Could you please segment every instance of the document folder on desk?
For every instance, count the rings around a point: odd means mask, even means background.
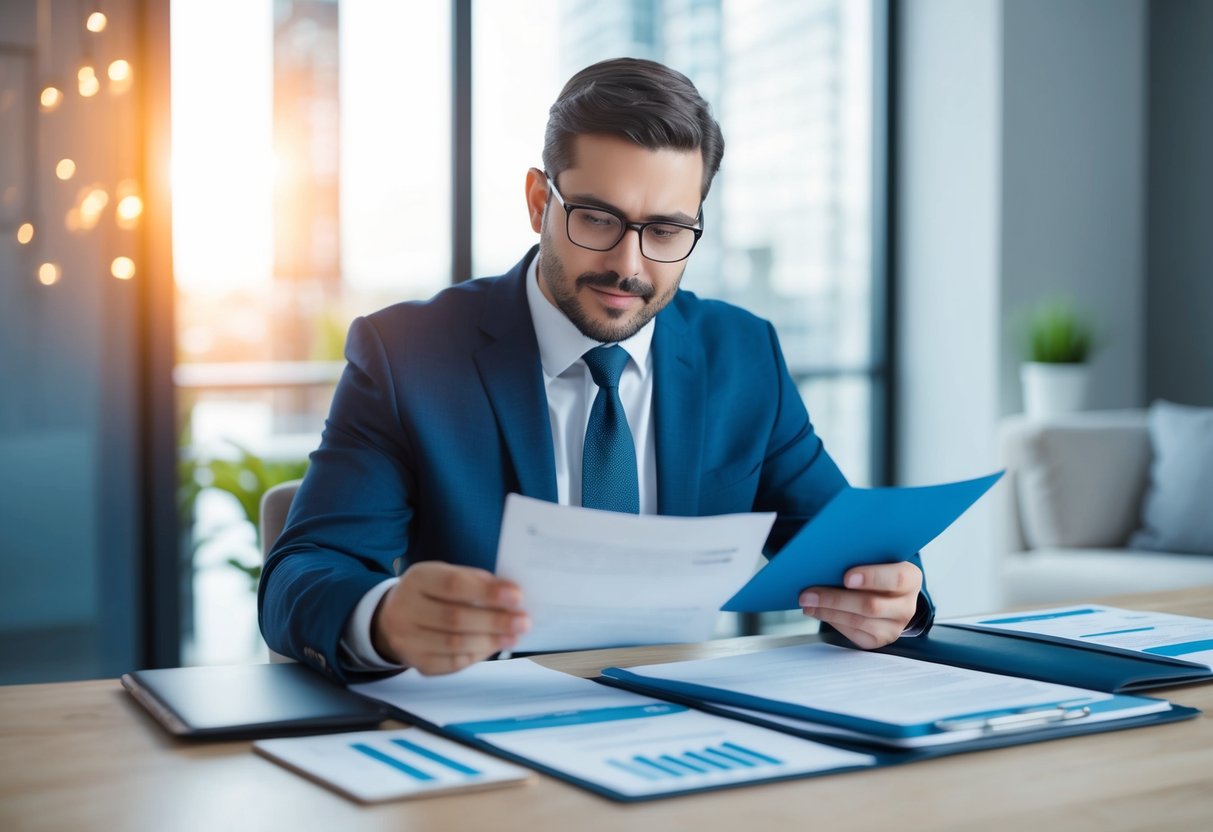
[[[1199,712],[1158,699],[1112,694],[951,667],[819,643],[714,659],[602,670],[604,680],[639,692],[706,707],[710,710],[802,736],[903,750],[902,761],[1190,718]]]
[[[1115,608],[1091,604],[1007,614],[969,617],[939,622],[927,635],[899,640],[880,652],[946,664],[1119,693],[1124,693],[1213,680],[1213,620]]]
[[[447,676],[424,677],[412,671],[350,689],[389,705],[399,717],[433,731],[564,780],[614,800],[629,802],[872,767],[884,761],[872,751],[840,748],[603,685],[546,668],[525,659],[481,663]]]

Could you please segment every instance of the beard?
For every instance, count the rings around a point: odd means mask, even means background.
[[[669,289],[659,296],[654,286],[636,277],[621,278],[616,272],[584,272],[570,283],[563,263],[557,255],[546,222],[541,235],[539,258],[539,279],[546,285],[557,307],[586,338],[603,343],[614,343],[625,340],[635,334],[669,303],[677,291],[685,268],[685,262]],[[608,289],[637,296],[644,302],[636,311],[608,308],[603,309],[609,321],[591,316],[582,302],[581,295],[589,287]]]

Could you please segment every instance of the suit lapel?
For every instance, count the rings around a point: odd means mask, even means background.
[[[475,361],[524,495],[553,502],[558,499],[552,438],[537,343],[525,294],[525,271],[537,249],[533,250],[509,273],[498,280],[486,295],[479,326],[491,339],[475,353]]]
[[[702,466],[706,392],[701,348],[691,337],[686,323],[674,301],[657,316],[653,342],[654,368],[653,416],[654,420],[658,487],[658,514],[694,517],[698,511],[700,474]]]

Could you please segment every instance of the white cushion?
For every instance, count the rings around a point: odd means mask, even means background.
[[[1135,548],[1213,555],[1213,408],[1188,407],[1158,400],[1150,407],[1149,420],[1153,459],[1150,470],[1150,481],[1142,511],[1142,529],[1133,535],[1131,545]]]
[[[1085,413],[1046,422],[1025,421],[1014,425],[1009,448],[1014,457],[1006,461],[1013,469],[1024,542],[1029,548],[1054,547],[1121,547],[1138,524],[1139,509],[1150,458],[1150,444],[1143,414],[1139,411],[1110,411],[1103,413]]]
[[[1003,605],[1050,605],[1132,592],[1152,592],[1213,584],[1213,557],[1197,557],[1187,554],[1119,549],[1042,549],[1009,555],[1003,560],[1000,587]]]

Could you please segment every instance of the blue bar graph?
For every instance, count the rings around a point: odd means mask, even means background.
[[[397,738],[390,741],[394,744],[446,767],[458,773],[470,776],[477,776],[482,772],[458,762],[420,745],[401,738]]]
[[[746,771],[763,767],[779,767],[784,765],[783,761],[768,754],[731,742],[723,742],[712,747],[649,755],[639,754],[623,759],[612,758],[605,761],[607,765],[645,781],[708,777],[734,771]]]
[[[400,771],[419,781],[432,781],[436,778],[431,775],[381,751],[363,743],[353,743],[350,747],[365,755]]]

